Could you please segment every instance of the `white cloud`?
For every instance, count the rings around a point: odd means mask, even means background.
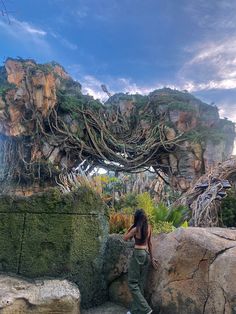
[[[15,17],[10,17],[10,24],[5,20],[0,20],[0,27],[4,29],[9,33],[12,35],[13,35],[16,30],[20,31],[22,33],[29,34],[29,35],[42,37],[47,35],[47,32],[43,30],[40,28],[36,27],[29,23],[24,21],[20,21],[14,18]],[[16,34],[15,34],[16,36],[18,35]]]
[[[219,107],[219,113],[221,118],[228,118],[233,121],[236,122],[236,104],[234,105],[231,104],[233,103],[222,103]]]
[[[12,23],[16,23],[20,29],[21,28],[24,31],[30,34],[34,34],[36,35],[43,36],[47,35],[47,32],[41,29],[33,27],[33,26],[26,22],[19,22],[18,20],[14,19],[12,22]]]
[[[194,0],[186,0],[184,4],[184,9],[188,16],[191,16],[191,19],[200,27],[204,29],[204,33],[209,32],[214,32],[212,35],[221,33],[225,31],[230,31],[235,30],[236,22],[235,18],[236,6],[236,2],[231,0],[207,0],[209,1],[201,0],[196,1]]]
[[[29,54],[32,52],[32,48],[39,53],[46,56],[51,58],[52,54],[51,47],[50,43],[47,41],[47,37],[48,33],[43,29],[25,21],[20,21],[10,16],[11,23],[9,25],[7,21],[8,20],[0,19],[0,32],[4,35],[2,36],[7,36],[16,42],[18,42],[28,50]]]
[[[230,38],[224,39],[217,41],[209,41],[192,47],[185,50],[191,55],[189,59],[183,66],[178,73],[178,79],[181,85],[185,85],[189,91],[217,89],[229,89],[236,88],[236,40],[235,36]]]
[[[2,30],[7,35],[15,40],[20,41],[22,45],[27,46],[31,51],[32,47],[32,42],[34,45],[34,49],[38,49],[42,54],[46,55],[51,58],[54,54],[52,52],[52,45],[50,41],[50,36],[54,37],[55,39],[65,47],[71,50],[77,50],[78,46],[65,38],[59,34],[52,31],[51,30],[47,31],[26,21],[20,21],[13,17],[9,17],[11,22],[9,25],[7,21],[8,20],[0,19],[0,31]]]
[[[92,75],[81,75],[82,71],[80,65],[76,65],[69,67],[75,71],[72,76],[76,77],[82,85],[82,93],[88,94],[92,96],[96,99],[100,99],[102,101],[106,101],[108,97],[102,90],[101,85],[104,84],[107,86],[109,92],[112,94],[120,92],[124,93],[133,94],[139,94],[146,95],[156,89],[159,89],[164,87],[168,87],[174,89],[181,89],[181,87],[173,84],[154,84],[151,86],[146,86],[138,85],[129,78],[121,77],[123,78],[114,78],[108,77],[104,78],[104,81],[98,79]],[[69,72],[73,72],[70,69]],[[76,67],[76,72],[75,70]]]
[[[92,96],[96,99],[100,99],[102,101],[106,101],[108,97],[107,96],[102,90],[101,85],[103,84],[105,84],[93,76],[91,75],[85,75],[82,79],[80,83],[82,84],[82,92],[86,94],[88,94]]]
[[[75,44],[71,42],[65,38],[63,37],[59,34],[54,32],[50,32],[50,35],[56,39],[65,47],[70,49],[71,50],[77,50],[78,48],[79,47]]]

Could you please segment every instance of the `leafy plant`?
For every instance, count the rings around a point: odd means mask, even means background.
[[[183,222],[184,216],[187,210],[187,208],[186,207],[181,205],[177,207],[169,209],[165,204],[161,203],[155,208],[154,213],[154,215],[153,213],[155,224],[161,221],[165,222],[164,221],[172,223],[175,227],[180,227]]]
[[[190,225],[188,225],[188,221],[186,219],[181,225],[182,228],[186,228]]]
[[[146,213],[148,216],[149,217],[153,216],[155,210],[155,206],[153,200],[148,192],[145,192],[141,194],[138,194],[136,198],[137,200],[137,206],[138,208],[142,208]]]
[[[223,225],[227,226],[228,227],[235,227],[236,225],[236,192],[231,189],[228,193],[228,195],[223,200],[221,204],[221,213]]]
[[[173,225],[177,227],[182,226],[183,220],[184,217],[188,209],[184,206],[183,205],[179,205],[179,206],[173,208],[169,210],[168,217],[167,216],[167,221],[171,221],[173,224]]]
[[[154,221],[157,223],[160,221],[167,221],[168,216],[169,212],[169,210],[167,206],[162,203],[159,203],[158,206],[156,206],[153,212]]]
[[[156,223],[155,224],[153,227],[153,233],[155,234],[164,233],[168,233],[174,231],[175,229],[174,225],[170,222],[164,221],[160,221]]]
[[[124,233],[133,223],[133,215],[124,214],[122,213],[118,213],[112,212],[111,214],[110,212],[109,227],[110,233]]]

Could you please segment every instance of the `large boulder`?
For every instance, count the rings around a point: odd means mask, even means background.
[[[80,314],[80,293],[77,286],[65,280],[40,280],[35,282],[31,282],[15,277],[11,277],[3,275],[0,275],[0,314],[37,314],[42,313],[49,314],[47,313],[68,314]]]
[[[114,234],[110,236],[109,235],[109,239],[107,243],[106,250],[103,273],[104,272],[105,276],[108,286],[109,297],[111,301],[128,307],[132,299],[129,290],[127,282],[128,262],[129,259],[132,254],[133,242],[124,242],[121,235]]]
[[[209,314],[222,313],[228,314],[232,313],[236,313],[236,297],[235,293],[236,289],[236,231],[219,228],[191,228],[183,229],[181,228],[169,234],[163,234],[158,236],[153,239],[153,249],[154,255],[160,263],[157,272],[150,267],[146,287],[146,296],[150,303],[155,313],[169,314],[179,313],[183,314],[196,313],[205,313]],[[127,244],[124,244],[121,254],[123,257],[113,261],[114,267],[107,276],[111,276],[115,271],[120,270],[120,274],[116,273],[115,283],[121,281],[121,285],[124,287],[124,282],[122,281],[127,270],[128,259],[130,255],[127,251]],[[122,302],[118,295],[114,295],[114,288],[112,292],[112,299]],[[115,246],[118,240],[113,237],[108,241]],[[118,262],[121,267],[116,267]],[[126,256],[126,262],[124,262],[124,256]],[[111,288],[114,283],[110,283]],[[126,301],[122,304],[126,305]]]

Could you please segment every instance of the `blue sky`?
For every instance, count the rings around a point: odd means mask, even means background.
[[[154,89],[167,86],[183,90],[188,90],[200,98],[210,103],[214,102],[220,109],[221,115],[236,120],[236,0],[109,0],[4,0],[9,13],[11,22],[9,26],[6,16],[0,16],[1,62],[9,56],[14,57],[32,58],[41,63],[54,60],[62,64],[73,77],[82,83],[84,92],[101,98],[105,96],[100,88],[100,84],[106,84],[111,92],[121,91],[146,93]]]

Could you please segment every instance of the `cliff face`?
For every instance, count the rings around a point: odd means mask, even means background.
[[[188,188],[193,179],[197,178],[211,167],[228,158],[232,152],[235,134],[233,122],[219,118],[218,109],[202,102],[189,94],[169,89],[156,90],[147,96],[119,94],[112,96],[104,105],[89,96],[82,95],[80,84],[72,79],[58,63],[40,65],[31,60],[18,60],[8,59],[4,67],[0,68],[0,130],[2,143],[0,177],[3,183],[10,182],[17,182],[21,185],[48,182],[52,186],[55,181],[55,176],[63,170],[69,171],[85,159],[86,165],[91,167],[98,166],[108,167],[114,170],[123,171],[134,171],[152,166],[157,172],[160,168],[170,177],[170,181],[173,186],[184,191]]]
[[[169,174],[172,186],[180,190],[185,191],[189,188],[193,181],[200,176],[231,156],[233,151],[235,134],[235,124],[226,119],[220,119],[217,107],[205,104],[188,93],[165,88],[153,92],[146,96],[135,95],[131,96],[123,94],[114,95],[107,101],[107,106],[117,106],[121,112],[123,116],[131,117],[137,106],[141,103],[148,104],[160,112],[164,114],[166,123],[164,132],[167,139],[172,140],[181,135],[181,142],[174,150],[170,150],[158,159],[158,164],[153,166],[157,168],[159,167]],[[145,104],[144,110],[141,116],[145,115]],[[145,124],[143,120],[143,127],[145,130]]]
[[[6,77],[7,81],[5,85],[6,87],[2,91],[0,98],[1,109],[0,113],[1,121],[1,127],[0,132],[8,136],[30,135],[35,126],[32,115],[32,120],[26,123],[25,116],[33,114],[32,110],[36,110],[44,118],[48,116],[50,112],[56,105],[57,101],[56,90],[60,87],[62,80],[70,80],[69,76],[58,64],[37,65],[33,60],[20,61],[8,59],[5,65]]]

